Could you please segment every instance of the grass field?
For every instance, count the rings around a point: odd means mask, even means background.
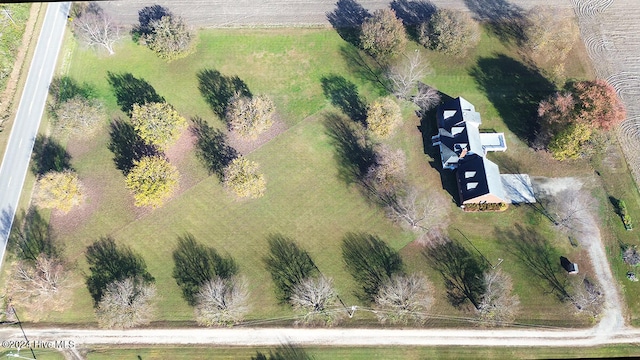
[[[592,348],[490,348],[464,347],[436,347],[424,348],[420,347],[396,348],[304,348],[305,352],[315,360],[332,359],[369,359],[374,358],[391,359],[505,359],[592,358],[630,357],[638,354],[640,350],[637,346],[629,345],[615,346]],[[207,348],[189,347],[187,348],[160,348],[150,349],[146,348],[125,350],[111,349],[96,349],[89,352],[87,358],[92,360],[109,359],[141,359],[145,360],[173,358],[178,359],[210,358],[221,359],[249,359],[259,351],[267,355],[270,349],[224,348]]]
[[[291,309],[276,303],[272,282],[261,261],[266,252],[266,236],[277,232],[296,239],[307,249],[324,275],[334,278],[337,291],[347,304],[359,304],[353,292],[357,287],[342,263],[339,243],[346,232],[368,232],[379,236],[401,252],[409,270],[424,272],[436,286],[436,300],[430,325],[467,326],[471,312],[448,305],[441,277],[426,263],[414,234],[389,223],[382,211],[365,200],[356,186],[345,180],[325,121],[338,112],[323,95],[322,78],[336,74],[355,84],[362,97],[369,101],[386,92],[369,72],[358,65],[357,53],[333,31],[325,29],[202,30],[196,54],[167,64],[146,49],[124,39],[111,57],[74,45],[70,37],[65,44],[72,52],[65,68],[69,76],[93,86],[113,118],[125,118],[107,81],[107,73],[129,73],[148,82],[186,117],[200,116],[216,128],[225,127],[198,92],[198,71],[215,68],[225,75],[238,75],[254,94],[266,94],[273,98],[286,130],[247,156],[259,163],[267,181],[267,194],[258,200],[238,201],[225,192],[216,176],[209,176],[186,141],[174,162],[182,174],[180,192],[168,203],[158,210],[136,209],[124,183],[124,175],[115,168],[109,148],[108,125],[92,138],[73,138],[66,141],[73,165],[88,189],[89,197],[85,204],[66,215],[54,213],[50,221],[59,240],[65,244],[65,255],[76,267],[77,284],[70,307],[73,311],[49,314],[40,320],[55,323],[94,323],[92,304],[81,275],[88,273],[83,250],[100,236],[111,236],[143,255],[161,293],[157,320],[182,325],[194,316],[171,275],[173,267],[172,254],[178,236],[190,232],[196,239],[234,257],[250,283],[252,306],[249,324],[269,324],[292,317]],[[502,168],[538,176],[585,176],[593,172],[585,161],[561,163],[529,149],[524,140],[537,103],[556,87],[521,63],[516,52],[485,33],[477,50],[463,59],[455,60],[414,47],[429,59],[435,71],[424,80],[451,97],[462,96],[471,101],[482,115],[483,127],[506,133],[509,151],[492,157]],[[450,174],[436,171],[437,156],[424,146],[418,120],[409,106],[404,106],[405,123],[388,142],[406,152],[411,182],[425,189],[434,189],[446,198],[442,205],[449,213],[448,235],[474,247],[493,264],[503,258],[502,269],[513,277],[515,290],[521,301],[520,323],[559,326],[585,326],[590,320],[573,316],[571,309],[543,290],[545,285],[536,280],[508,249],[515,223],[536,228],[558,253],[587,262],[583,249],[570,247],[565,235],[558,234],[540,214],[530,207],[513,207],[504,213],[467,214],[456,209]],[[571,78],[589,77],[583,56],[576,66],[569,67]],[[367,323],[374,316],[362,311],[351,324]]]

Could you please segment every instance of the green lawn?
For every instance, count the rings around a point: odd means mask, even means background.
[[[375,358],[388,359],[512,359],[579,358],[583,357],[594,358],[630,357],[640,355],[640,349],[634,345],[622,345],[591,348],[530,348],[526,347],[508,348],[484,348],[459,346],[453,347],[368,347],[345,348],[337,347],[325,347],[305,348],[306,353],[316,360],[331,359],[370,359]],[[210,358],[221,359],[244,359],[248,360],[259,351],[267,355],[270,349],[228,348],[209,348],[187,347],[185,348],[142,348],[130,350],[97,348],[89,351],[87,359],[95,360],[106,359],[141,359],[146,360],[171,358],[178,359]]]
[[[425,272],[436,288],[436,303],[431,312],[449,317],[473,317],[470,312],[453,308],[446,300],[444,286],[439,275],[429,267],[411,233],[391,224],[380,209],[368,203],[355,185],[346,183],[340,172],[340,162],[324,122],[338,112],[324,96],[321,83],[324,76],[339,75],[354,83],[363,99],[371,100],[385,93],[369,72],[358,69],[354,51],[332,29],[201,30],[197,53],[169,64],[155,57],[152,52],[125,39],[112,57],[74,46],[67,75],[94,86],[113,118],[125,118],[107,81],[107,72],[132,74],[147,81],[186,117],[200,116],[218,129],[224,126],[199,94],[197,74],[202,69],[217,69],[225,75],[239,75],[253,93],[272,96],[286,130],[247,156],[259,163],[268,183],[265,197],[255,200],[238,201],[226,193],[215,176],[209,176],[191,149],[175,162],[183,177],[180,192],[163,207],[153,211],[133,207],[133,199],[124,186],[124,176],[113,164],[107,125],[93,138],[70,138],[67,143],[74,167],[90,192],[86,205],[66,215],[53,214],[51,222],[58,239],[65,244],[65,255],[76,267],[76,285],[70,311],[49,314],[43,321],[58,323],[94,323],[91,300],[81,277],[88,271],[83,251],[100,236],[111,236],[142,254],[157,282],[160,295],[157,320],[183,324],[194,316],[171,275],[173,267],[171,254],[180,235],[190,232],[196,239],[236,258],[242,275],[249,279],[252,307],[249,319],[259,322],[292,317],[290,308],[276,304],[272,282],[261,261],[266,253],[266,236],[277,232],[296,239],[307,249],[324,275],[333,277],[339,294],[348,305],[359,303],[353,293],[357,286],[346,271],[341,258],[340,244],[345,232],[368,232],[379,236],[401,252],[409,270]],[[475,104],[483,119],[483,127],[507,133],[508,152],[489,156],[501,166],[539,176],[585,175],[592,172],[585,162],[560,163],[529,149],[523,140],[536,103],[555,87],[519,62],[517,53],[486,33],[476,51],[457,61],[422,49],[435,71],[424,80],[451,97],[462,96]],[[440,174],[432,163],[440,161],[429,148],[426,156],[418,119],[409,106],[403,106],[405,123],[388,142],[406,152],[411,182],[420,188],[437,190],[445,199],[441,205],[449,211],[449,235],[469,245],[456,228],[494,264],[502,257],[502,268],[512,276],[522,304],[518,322],[565,326],[584,326],[589,320],[573,316],[570,308],[547,293],[508,249],[503,234],[517,224],[536,227],[558,253],[580,258],[584,250],[572,248],[564,236],[557,233],[530,207],[511,208],[505,213],[466,214],[456,209],[449,174]],[[351,324],[370,321],[374,316],[361,311]],[[436,319],[429,324],[463,326],[469,324]],[[582,69],[568,75],[578,78],[586,76]]]

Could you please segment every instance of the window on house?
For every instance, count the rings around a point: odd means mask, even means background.
[[[478,185],[478,182],[468,182],[466,188],[467,186],[467,190],[471,190],[475,189]]]

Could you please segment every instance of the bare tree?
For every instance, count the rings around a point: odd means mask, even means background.
[[[337,302],[337,296],[334,288],[332,279],[322,276],[317,277],[309,277],[296,284],[293,288],[290,301],[294,309],[304,312],[302,323],[307,324],[331,325],[336,323],[344,313],[342,310],[338,311],[331,309]]]
[[[489,326],[497,326],[507,324],[513,321],[518,310],[519,304],[519,299],[517,295],[512,295],[512,282],[510,277],[499,269],[498,270],[492,269],[484,273],[484,282],[485,290],[480,299],[479,305],[477,309],[481,324]]]
[[[16,303],[26,307],[35,316],[45,311],[49,311],[53,310],[60,311],[64,309],[68,303],[66,297],[70,288],[70,284],[69,275],[61,261],[55,258],[40,254],[33,263],[23,260],[17,262],[9,287],[12,300]]]
[[[380,322],[389,322],[393,324],[399,323],[406,324],[412,321],[420,323],[425,321],[427,317],[426,312],[433,303],[433,299],[431,295],[432,287],[422,275],[414,274],[409,275],[394,275],[386,282],[381,287],[375,298],[376,308],[376,314]]]
[[[402,226],[405,226],[413,231],[426,231],[439,222],[444,217],[445,213],[441,206],[442,202],[438,198],[435,193],[428,196],[424,195],[416,188],[412,186],[408,186],[405,190],[394,195],[384,199],[386,212],[389,219]]]
[[[108,284],[96,309],[96,315],[100,326],[106,328],[130,328],[136,326],[150,323],[153,315],[154,306],[153,301],[156,294],[156,288],[153,284],[146,282],[143,279],[130,277],[123,280],[113,282]]]
[[[401,149],[393,149],[389,146],[385,144],[381,144],[374,147],[375,163],[369,167],[364,180],[365,186],[375,193],[383,196],[395,194],[399,189],[403,187],[406,181],[406,157],[404,153]]]
[[[412,98],[413,103],[418,106],[423,113],[430,110],[440,103],[441,97],[440,92],[436,89],[432,87],[421,82],[417,83],[418,90],[417,94]]]
[[[114,55],[113,45],[121,38],[120,27],[113,21],[111,17],[102,10],[99,6],[92,2],[93,5],[86,10],[77,18],[73,21],[75,34],[90,46],[102,46],[108,51],[110,55]]]
[[[584,227],[590,226],[591,218],[590,214],[596,203],[587,190],[583,189],[566,189],[554,195],[549,205],[550,216],[554,219],[554,224],[559,227],[572,231],[582,232],[588,230]]]
[[[209,326],[220,326],[236,324],[243,320],[244,315],[248,312],[248,296],[249,296],[247,283],[244,278],[233,278],[225,279],[216,277],[202,285],[196,297],[195,317],[197,322],[202,325]]]
[[[601,313],[604,303],[604,293],[599,285],[584,278],[584,279],[575,281],[572,293],[570,297],[571,302],[575,307],[578,312],[585,313],[590,315],[596,318]]]
[[[416,51],[409,55],[404,54],[401,61],[396,64],[389,67],[386,72],[386,75],[390,83],[393,94],[401,99],[409,100],[416,87],[417,83],[425,76],[431,73],[431,70],[427,61],[423,59],[420,52]]]

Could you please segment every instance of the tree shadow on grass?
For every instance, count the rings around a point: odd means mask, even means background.
[[[47,221],[34,206],[27,211],[23,210],[16,216],[13,228],[9,238],[9,243],[12,249],[14,249],[17,256],[21,259],[34,263],[39,255],[43,254],[50,258],[56,258],[60,255],[61,250],[54,240],[54,238]]]
[[[139,79],[135,77],[130,73],[126,73],[116,74],[108,71],[107,79],[115,94],[118,104],[123,112],[130,114],[134,104],[143,104],[157,102],[161,103],[166,101],[163,97],[159,95],[149,83],[143,79]]]
[[[222,119],[225,120],[225,110],[231,98],[237,94],[244,96],[251,97],[252,95],[246,83],[237,76],[228,76],[222,75],[218,70],[206,69],[201,71],[197,74],[200,92],[214,112]]]
[[[295,286],[305,279],[319,274],[319,271],[308,252],[300,247],[294,240],[280,234],[270,234],[267,239],[269,244],[270,253],[263,260],[277,288],[277,297],[281,303],[286,303],[290,298]]]
[[[193,124],[189,129],[197,137],[196,148],[197,155],[210,174],[216,174],[222,182],[224,175],[224,168],[233,160],[238,156],[238,152],[232,147],[227,144],[227,137],[221,130],[215,129],[208,125],[204,120],[199,117],[192,118]]]
[[[340,52],[347,65],[349,72],[364,80],[369,82],[375,86],[379,95],[383,96],[389,94],[389,90],[391,87],[384,75],[384,71],[383,67],[367,54],[365,54],[357,48],[351,45],[345,45],[340,47]]]
[[[356,296],[364,301],[373,302],[378,292],[379,288],[395,274],[399,274],[403,273],[403,264],[402,259],[398,252],[392,249],[383,241],[379,238],[373,235],[362,233],[347,233],[343,239],[342,246],[342,252],[343,260],[348,270],[352,276],[361,287],[361,291],[356,292]]]
[[[168,8],[161,6],[156,4],[156,5],[144,7],[138,11],[138,17],[139,23],[135,25],[131,31],[132,36],[136,42],[144,35],[148,35],[152,32],[151,23],[160,19],[165,16],[172,16],[172,14]]]
[[[331,140],[332,144],[335,148],[338,165],[339,177],[348,184],[361,181],[365,176],[368,170],[375,162],[375,153],[372,145],[366,138],[363,128],[339,115],[335,114],[328,114],[325,119],[324,124],[327,133]]]
[[[520,224],[516,224],[514,229],[500,229],[496,228],[495,233],[498,240],[506,246],[507,251],[516,256],[524,266],[526,266],[532,273],[546,284],[546,293],[554,293],[560,301],[565,301],[571,297],[568,288],[568,280],[557,260],[560,256],[543,235],[538,232],[534,227],[524,227]]]
[[[110,125],[110,140],[108,148],[114,155],[113,159],[117,169],[127,175],[133,166],[134,161],[140,160],[143,156],[151,156],[156,155],[160,152],[154,145],[146,144],[142,138],[141,139],[131,124],[121,119],[115,119]]]
[[[50,171],[62,172],[63,171],[72,169],[70,162],[71,157],[63,146],[53,138],[39,134],[35,140],[32,155],[31,171],[36,175],[42,175]]]
[[[102,237],[89,246],[86,251],[86,257],[91,274],[86,277],[87,286],[95,305],[100,301],[104,292],[109,284],[113,282],[136,277],[147,283],[151,283],[155,281],[154,277],[147,271],[146,263],[140,254],[135,253],[128,247],[122,245],[118,247],[113,239],[109,237]]]
[[[357,88],[355,84],[343,77],[338,75],[334,74],[322,77],[321,82],[324,95],[330,100],[333,105],[339,108],[354,121],[365,124],[367,110],[365,101],[359,96]]]
[[[486,57],[480,58],[475,66],[470,70],[470,74],[475,80],[481,91],[483,91],[498,111],[500,116],[511,131],[523,140],[529,143],[533,141],[538,127],[537,118],[537,110],[539,102],[549,96],[556,90],[554,85],[537,71],[526,66],[513,58],[500,54],[493,57]]]
[[[465,4],[475,15],[476,19],[489,25],[490,30],[502,41],[506,43],[517,42],[521,42],[524,38],[523,29],[526,19],[526,15],[524,9],[517,5],[513,4],[506,0],[465,0]]]
[[[401,19],[406,28],[408,35],[416,41],[418,40],[418,29],[421,24],[428,21],[437,9],[435,5],[429,1],[419,0],[420,1],[397,0],[393,0],[390,5],[391,9],[393,9],[399,19]]]
[[[480,299],[485,291],[484,276],[484,272],[487,268],[487,264],[477,255],[469,250],[457,241],[449,239],[442,239],[423,251],[423,255],[428,261],[431,267],[440,273],[444,281],[447,292],[447,297],[452,305],[458,307],[462,305],[468,300],[476,309],[479,307]]]
[[[327,18],[329,22],[340,36],[346,41],[357,47],[360,47],[360,41],[361,27],[365,20],[372,15],[357,2],[353,0],[339,0],[336,4],[334,11],[327,13]]]
[[[178,238],[178,244],[176,248],[173,252],[174,266],[173,275],[178,285],[182,290],[183,296],[191,306],[196,304],[196,298],[201,286],[208,281],[213,280],[216,276],[224,279],[228,279],[238,273],[238,267],[234,259],[229,256],[223,257],[213,248],[197,242],[194,236],[188,233]]]

